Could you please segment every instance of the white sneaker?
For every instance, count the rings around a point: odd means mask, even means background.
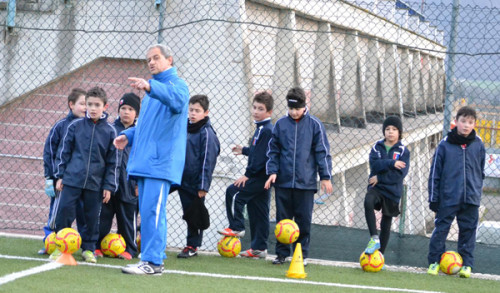
[[[126,265],[128,266],[122,268],[122,272],[127,274],[142,275],[161,275],[163,272],[164,268],[163,264],[158,266],[148,262],[147,262],[142,261],[138,263],[133,265]]]

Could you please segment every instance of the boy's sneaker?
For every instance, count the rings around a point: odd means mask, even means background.
[[[94,256],[98,258],[100,258],[104,257],[104,256],[101,250],[100,249],[96,249],[94,252]]]
[[[276,260],[273,260],[272,264],[276,265],[280,265],[285,263],[286,259],[286,257],[278,255],[275,259]]]
[[[38,250],[37,254],[42,255],[48,254],[47,253],[47,252],[45,248]]]
[[[132,255],[129,253],[125,251],[125,252],[122,253],[117,256],[120,258],[126,260],[130,260],[132,259]]]
[[[54,260],[54,261],[58,259],[60,255],[61,256],[62,255],[61,251],[59,249],[55,249],[54,251],[49,257],[50,260]]]
[[[440,267],[438,263],[436,262],[437,263],[430,264],[429,268],[427,272],[430,275],[434,275],[434,276],[438,275]]]
[[[225,236],[242,237],[245,235],[245,231],[235,231],[229,228],[224,228],[226,229],[220,230],[219,229],[218,233]]]
[[[177,256],[179,258],[188,258],[192,257],[197,256],[197,249],[194,248],[190,246],[186,246]]]
[[[471,274],[471,267],[469,266],[464,266],[460,269],[459,274],[459,276],[462,278],[469,278]]]
[[[257,250],[249,249],[245,251],[240,253],[241,258],[242,257],[253,258],[259,259],[257,258],[266,258],[267,254],[267,250]]]
[[[163,269],[164,269],[163,265],[155,265],[151,263],[142,261],[138,263],[133,265],[126,265],[128,266],[122,268],[122,272],[126,274],[143,275],[160,275],[163,273]]]
[[[304,258],[303,261],[304,268],[305,267],[309,264],[308,263],[307,258]]]
[[[378,239],[371,238],[365,250],[365,253],[368,254],[373,254],[376,250],[380,249],[380,240]]]
[[[97,263],[97,261],[95,257],[93,252],[89,250],[86,250],[82,252],[82,257],[85,262],[93,263]]]

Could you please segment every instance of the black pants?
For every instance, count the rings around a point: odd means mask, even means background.
[[[198,195],[197,192],[187,191],[189,190],[179,188],[178,191],[180,198],[184,215]],[[187,227],[187,246],[191,246],[195,249],[202,245],[203,235],[203,230],[191,230]],[[204,203],[205,197],[201,198]]]
[[[99,225],[99,238],[96,247],[100,249],[100,244],[102,240],[111,230],[113,219],[116,213],[118,234],[121,234],[125,241],[126,245],[126,252],[130,253],[134,257],[137,253],[137,245],[136,241],[137,231],[137,221],[138,207],[137,202],[133,203],[124,202],[120,198],[119,192],[113,195],[112,194],[110,201],[102,206]]]
[[[387,205],[393,206],[393,203],[384,203],[384,201],[391,201],[382,195],[376,190],[372,188],[367,193],[365,197],[364,205],[365,211],[365,216],[368,228],[371,236],[378,235],[376,227],[376,223],[375,210],[380,210],[381,208],[383,213],[380,226],[381,230],[379,238],[380,238],[380,251],[383,255],[387,246],[389,240],[392,221],[393,216],[385,215],[392,211],[384,211],[384,209],[392,210],[391,208],[387,208]]]
[[[303,258],[307,258],[310,244],[310,233],[315,190],[306,190],[275,187],[276,207],[276,221],[278,222],[284,219],[291,219],[296,222],[300,230],[300,234],[297,240],[293,245],[293,251],[297,243],[301,243]],[[287,257],[290,255],[290,245],[284,244],[277,241],[276,246],[276,255]]]
[[[99,216],[101,209],[103,195],[102,191],[94,191],[86,189],[82,189],[66,185],[65,185],[60,195],[59,204],[56,211],[55,228],[57,232],[64,228],[71,227],[77,215],[77,205],[83,203],[83,208],[85,224],[85,228],[83,232],[79,232],[83,241],[81,246],[83,251],[88,250],[95,252],[99,234]]]

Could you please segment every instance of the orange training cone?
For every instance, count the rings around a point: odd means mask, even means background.
[[[303,258],[301,244],[297,242],[295,249],[291,263],[289,269],[286,274],[287,277],[292,278],[302,278],[300,279],[306,278],[307,274],[305,273],[304,268]]]
[[[72,254],[68,253],[63,253],[57,258],[56,262],[60,263],[64,265],[69,265],[76,266],[77,264],[77,263]]]

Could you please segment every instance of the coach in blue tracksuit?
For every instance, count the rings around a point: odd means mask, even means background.
[[[125,130],[115,139],[115,144],[118,149],[124,149],[129,143],[132,147],[127,168],[128,174],[137,179],[139,191],[139,209],[141,217],[141,263],[122,268],[122,272],[130,274],[147,275],[161,274],[163,270],[163,261],[166,257],[165,251],[167,243],[167,218],[166,207],[167,199],[171,184],[181,184],[182,175],[185,161],[189,91],[186,83],[178,77],[176,68],[172,67],[173,59],[171,49],[158,43],[147,50],[147,61],[149,69],[152,74],[152,79],[146,80],[139,78],[129,78],[132,87],[138,90],[143,90],[147,93],[142,100],[139,118],[135,127]]]
[[[331,157],[329,151],[330,147],[324,126],[320,120],[308,112],[306,106],[306,98],[303,89],[297,87],[289,90],[286,97],[288,108],[288,114],[277,121],[273,129],[272,137],[269,143],[268,158],[266,165],[266,171],[269,177],[264,187],[268,189],[274,182],[276,201],[276,220],[291,219],[295,220],[300,230],[300,235],[295,243],[301,243],[304,261],[308,256],[310,240],[310,232],[312,217],[314,194],[317,190],[317,178],[319,174],[321,188],[328,194],[332,192],[331,174],[332,166]],[[277,257],[272,264],[283,264],[290,253],[290,246],[277,242],[276,247]]]

